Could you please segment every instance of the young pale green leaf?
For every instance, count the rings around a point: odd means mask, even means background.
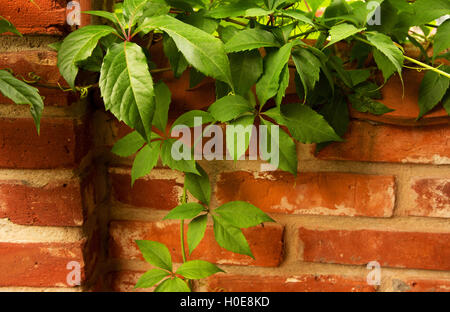
[[[297,103],[292,103],[281,107],[288,129],[293,137],[300,142],[309,144],[310,143],[317,143],[333,141],[342,141],[342,139],[337,135],[333,129],[322,116],[307,106]]]
[[[213,227],[214,231],[215,239],[220,246],[225,249],[239,254],[247,255],[254,258],[247,241],[243,234],[241,229],[233,226],[224,220],[222,217],[213,215],[214,226]]]
[[[349,95],[349,99],[351,103],[353,108],[358,111],[364,113],[370,113],[376,115],[381,115],[394,111],[394,110],[389,108],[382,103],[377,101],[375,101],[370,98],[365,96],[361,96],[356,94]]]
[[[190,288],[189,287],[186,283],[186,282],[181,279],[177,277],[173,278],[171,278],[167,279],[160,284],[156,287],[155,292],[191,292]]]
[[[209,205],[210,201],[211,193],[211,188],[208,174],[205,172],[201,166],[197,164],[197,169],[200,175],[190,173],[186,173],[185,178],[185,186],[188,191],[196,198],[204,204]]]
[[[259,51],[257,50],[251,50],[253,51],[248,51],[229,54],[229,58],[230,62],[232,79],[235,87],[235,93],[242,96],[246,96],[251,88],[259,79],[263,72],[263,60]]]
[[[141,240],[137,240],[136,242],[145,260],[149,263],[155,266],[166,270],[172,273],[172,261],[170,253],[168,249],[164,244],[157,242],[153,241]]]
[[[292,173],[293,175],[297,175],[298,160],[297,153],[296,145],[292,138],[282,129],[278,128],[278,136],[276,136],[273,129],[271,127],[274,125],[271,122],[261,119],[262,123],[267,126],[267,144],[268,148],[267,152],[271,152],[267,155],[264,155],[263,159],[270,163],[274,167],[284,171]],[[273,151],[268,149],[270,147],[275,150],[278,154],[278,161],[273,157],[271,156]],[[261,146],[262,142],[262,139],[260,139],[260,149],[263,150]]]
[[[196,168],[195,161],[193,155],[189,150],[190,156],[188,159],[181,158],[180,160],[175,160],[172,155],[172,148],[174,144],[177,140],[173,139],[168,139],[163,142],[161,152],[161,158],[164,165],[170,167],[171,169],[183,172],[188,172],[196,174],[199,174]],[[184,145],[184,148],[191,149]],[[179,151],[177,150],[173,153],[178,153]]]
[[[108,35],[116,32],[112,27],[100,25],[90,25],[81,28],[69,34],[64,40],[58,52],[58,65],[60,72],[71,88],[75,88],[75,79],[78,73],[78,63],[86,59],[91,56],[100,39]]]
[[[169,108],[171,101],[171,93],[169,89],[165,83],[161,82],[156,85],[154,89],[155,97],[155,113],[153,119],[153,125],[164,133],[166,132],[166,128],[168,119],[168,114]]]
[[[314,24],[312,20],[308,17],[305,14],[305,12],[298,10],[286,10],[282,12],[283,14],[293,18],[305,24],[310,24],[308,25],[314,26]]]
[[[187,238],[189,253],[190,254],[194,251],[203,238],[206,230],[207,225],[207,221],[208,215],[205,214],[197,217],[192,220],[188,225]]]
[[[249,50],[258,49],[264,47],[279,47],[280,45],[272,33],[258,28],[251,28],[240,31],[225,44],[225,49],[227,53],[237,52]]]
[[[193,203],[188,203],[182,204],[178,206],[173,209],[165,216],[164,220],[168,219],[171,220],[177,220],[192,219],[198,216],[201,212],[205,210],[205,209],[201,204],[192,202]]]
[[[301,81],[303,85],[305,96],[307,96],[308,92],[313,90],[320,77],[320,71],[322,64],[320,60],[311,52],[305,48],[295,48],[292,53],[292,57]]]
[[[397,72],[401,75],[403,63],[403,59],[404,60],[402,51],[395,45],[391,38],[383,34],[379,33],[367,33],[366,35],[369,42],[371,42],[375,48],[385,56],[392,64],[395,68]]]
[[[252,133],[255,116],[253,115],[246,115],[239,118],[228,123],[226,130],[226,145],[228,153],[231,155],[233,160],[238,160],[244,155],[248,148],[252,137]]]
[[[225,204],[214,210],[214,212],[218,214],[226,221],[232,225],[239,228],[247,228],[259,225],[264,222],[276,222],[257,207],[249,203],[241,201],[233,201]]]
[[[435,58],[443,51],[450,48],[450,20],[446,20],[445,22],[441,24],[437,30],[437,32],[434,41],[433,54],[433,58]]]
[[[210,123],[214,121],[214,119],[210,113],[208,112],[197,110],[193,110],[188,112],[187,112],[176,119],[172,126],[172,130],[175,126],[181,126],[179,125],[186,126],[190,128],[191,128],[195,126],[195,120],[201,121],[201,124],[206,124]]]
[[[196,280],[197,279],[202,279],[208,277],[212,275],[221,272],[225,272],[219,268],[215,265],[209,262],[202,260],[193,260],[184,263],[177,269],[176,273],[179,274],[188,279]]]
[[[139,29],[145,32],[155,29],[161,30],[167,33],[174,41],[179,50],[181,51],[188,62],[198,70],[208,76],[215,78],[232,86],[232,82],[230,70],[230,65],[222,42],[213,36],[195,27],[180,21],[170,16],[166,15],[157,17],[147,18]]]
[[[121,157],[128,157],[136,153],[146,142],[138,132],[134,131],[117,141],[113,147],[111,152]]]
[[[159,158],[161,142],[156,140],[149,145],[145,145],[137,154],[135,159],[131,170],[132,186],[136,180],[150,173],[151,171],[156,165]]]
[[[169,272],[159,269],[151,269],[142,275],[135,286],[135,288],[149,288],[160,282],[160,281],[166,277],[170,274]]]
[[[38,134],[40,133],[40,121],[42,113],[44,106],[43,100],[39,94],[39,90],[35,88],[30,86],[24,82],[16,78],[7,71],[3,70],[0,70],[0,93],[6,97],[10,99],[17,104],[29,105],[31,114],[33,118]]]
[[[146,56],[142,48],[135,43],[127,42],[122,43],[114,45],[109,49],[104,59],[101,70],[100,79],[100,90],[105,103],[105,108],[110,111],[118,119],[137,131],[150,143],[152,118],[153,119],[155,108],[153,82],[149,70]]]
[[[428,71],[425,75],[422,81],[419,91],[419,104],[420,112],[418,118],[419,119],[422,117],[435,107],[443,98],[447,91],[449,87],[450,80],[447,78],[436,73],[432,71]]]
[[[21,36],[23,35],[15,28],[13,24],[4,18],[0,16],[0,34],[8,32]]]
[[[331,37],[331,38],[330,42],[324,47],[326,48],[338,42],[354,35],[366,29],[364,28],[356,28],[353,24],[344,23],[342,24],[336,25],[332,27],[331,28],[329,32]]]
[[[292,42],[285,45],[275,52],[271,52],[265,57],[264,62],[264,72],[259,80],[256,85],[256,92],[261,105],[263,105],[271,98],[276,95],[279,89],[279,82],[280,76],[291,55],[291,50],[293,46]]]
[[[228,95],[218,100],[211,105],[208,109],[214,119],[222,122],[226,122],[236,118],[245,113],[252,112],[253,108],[249,101],[239,95]]]
[[[179,78],[188,67],[189,64],[183,55],[178,49],[173,39],[167,35],[164,35],[163,40],[163,47],[164,53],[168,58],[175,77],[175,78]]]

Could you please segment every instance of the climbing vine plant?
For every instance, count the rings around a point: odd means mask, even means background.
[[[150,241],[136,241],[144,257],[154,268],[143,275],[136,286],[144,288],[156,286],[155,291],[192,291],[192,280],[205,278],[223,270],[204,260],[191,260],[190,256],[205,236],[208,219],[212,219],[215,239],[220,246],[233,252],[254,257],[242,229],[274,221],[258,208],[246,202],[230,202],[212,210],[210,206],[211,191],[209,177],[192,156],[189,160],[175,160],[171,152],[176,140],[170,134],[176,125],[194,126],[194,117],[200,117],[206,129],[216,123],[246,126],[254,124],[281,125],[276,147],[280,153],[278,169],[297,174],[297,153],[294,142],[317,143],[318,150],[332,142],[341,141],[349,123],[348,102],[357,111],[380,115],[392,111],[381,102],[380,88],[394,74],[401,76],[403,67],[426,71],[420,88],[418,120],[441,103],[450,115],[449,83],[450,79],[449,55],[450,37],[450,19],[437,25],[436,20],[450,13],[450,2],[446,0],[383,0],[369,1],[313,0],[292,1],[286,0],[126,0],[116,5],[112,12],[90,11],[85,13],[103,18],[106,24],[86,26],[68,35],[62,43],[52,45],[58,52],[58,64],[61,73],[73,90],[85,90],[97,85],[75,86],[80,69],[98,73],[100,90],[106,110],[135,130],[117,142],[112,152],[123,157],[136,155],[132,169],[132,183],[149,173],[161,158],[163,165],[186,174],[180,203],[164,219],[179,220],[183,264],[177,270],[173,270],[171,253],[163,243]],[[155,81],[154,74],[168,69],[155,67],[149,47],[161,39],[174,76],[179,77],[188,69],[192,88],[207,76],[216,80],[216,101],[205,111],[193,110],[183,114],[168,128],[168,114],[171,102],[171,93],[164,81]],[[16,102],[31,105],[33,115],[38,122],[43,107],[36,90],[17,81],[8,72],[0,71],[0,90]],[[293,71],[299,102],[282,104]],[[405,54],[404,44],[413,44],[420,52],[420,57],[413,58]],[[27,96],[21,97],[3,86],[10,80]],[[248,148],[249,137],[244,148],[236,149],[232,157],[238,161]],[[1,20],[0,29],[15,32],[10,24]],[[187,192],[199,201],[187,203]],[[185,238],[185,220],[190,220]]]

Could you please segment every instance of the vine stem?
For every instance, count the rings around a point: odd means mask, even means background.
[[[184,220],[181,220],[180,223],[180,231],[181,247],[183,263],[187,262],[186,261],[186,256],[184,238]],[[181,203],[184,204],[186,203],[186,187],[184,183],[183,190],[183,191]]]

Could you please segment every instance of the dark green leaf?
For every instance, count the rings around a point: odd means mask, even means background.
[[[422,117],[435,107],[442,99],[446,93],[449,87],[450,79],[440,75],[432,71],[428,71],[425,75],[422,81],[419,91],[419,102],[420,113],[418,119]]]
[[[450,48],[450,20],[446,20],[443,24],[440,25],[438,29],[434,40],[433,57],[434,58],[440,54],[443,51]]]
[[[312,20],[310,18],[305,15],[305,13],[299,10],[285,10],[284,9],[283,14],[291,17],[303,23],[308,24],[314,26],[314,24]]]
[[[280,76],[279,89],[276,95],[275,100],[276,104],[279,106],[285,96],[286,91],[289,85],[290,79],[290,75],[289,66],[286,64]]]
[[[210,34],[212,34],[216,31],[219,24],[215,19],[211,18],[205,16],[205,12],[206,11],[203,10],[187,15],[181,17],[180,20],[184,22],[202,30]]]
[[[161,82],[156,85],[154,89],[155,97],[155,113],[153,119],[153,125],[160,130],[165,133],[168,119],[168,114],[169,108],[171,101],[171,93],[167,85]]]
[[[178,49],[175,43],[172,38],[167,35],[164,35],[163,40],[163,45],[164,53],[168,58],[175,77],[179,78],[187,68],[189,64],[183,55]]]
[[[394,111],[394,110],[389,108],[380,102],[372,100],[371,98],[354,94],[349,96],[349,98],[353,108],[358,111],[364,113],[370,113],[376,115],[381,115]]]
[[[153,286],[169,275],[170,274],[166,271],[159,269],[151,269],[142,275],[135,286],[135,288],[148,288]]]
[[[240,31],[225,44],[225,49],[227,53],[244,51],[249,50],[257,49],[263,47],[279,47],[280,45],[275,38],[273,34],[267,31],[257,28],[253,28]]]
[[[189,224],[187,234],[187,241],[190,255],[193,251],[194,251],[203,238],[206,230],[207,224],[207,215],[201,215],[192,220]]]
[[[23,35],[15,28],[13,24],[4,18],[0,16],[0,34],[8,32],[21,36]]]
[[[138,132],[135,131],[131,133],[122,138],[116,142],[112,149],[112,153],[113,153],[121,157],[128,157],[136,153],[146,142]]]
[[[421,25],[433,21],[438,18],[445,15],[450,14],[450,1],[446,0],[431,0],[433,1],[425,0],[416,0],[412,5],[414,10],[414,14],[410,14],[413,21],[412,25]]]
[[[370,76],[371,75],[370,70],[366,69],[360,69],[358,70],[348,70],[347,72],[350,76],[352,83],[353,86],[356,86],[363,82],[365,82]]]
[[[205,171],[197,163],[197,169],[200,175],[190,173],[186,173],[185,178],[185,186],[190,193],[196,198],[203,203],[209,205],[210,201],[211,193],[211,188],[210,184],[209,177]]]
[[[247,228],[259,225],[264,222],[273,222],[275,221],[258,208],[253,205],[246,202],[240,201],[236,201],[232,202],[229,202],[225,204],[214,210],[214,212],[218,214],[225,220],[232,225],[239,228]]]
[[[257,81],[263,72],[263,60],[259,51],[257,49],[252,51],[248,51],[230,54],[229,56],[231,68],[231,73],[233,81],[235,88],[235,93],[242,96],[246,96],[251,88]]]
[[[322,66],[321,62],[315,55],[305,48],[296,48],[293,50],[292,57],[303,86],[305,93],[305,97],[309,91],[313,90],[320,77],[320,70]]]
[[[179,274],[188,279],[202,279],[208,277],[212,275],[221,272],[225,272],[219,268],[215,265],[206,261],[202,260],[193,260],[184,263],[177,269],[176,273]]]
[[[214,231],[215,239],[220,246],[225,249],[239,254],[247,255],[254,258],[247,241],[243,234],[241,229],[235,227],[226,222],[224,219],[219,216],[213,216],[214,226]]]
[[[166,270],[172,272],[172,262],[170,253],[168,249],[164,244],[157,242],[153,241],[141,240],[137,240],[136,242],[145,260],[149,263],[155,266]]]

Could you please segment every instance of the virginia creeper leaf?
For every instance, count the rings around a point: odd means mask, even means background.
[[[214,210],[214,212],[218,214],[225,220],[232,225],[239,228],[247,228],[259,225],[264,222],[273,222],[275,221],[271,218],[261,210],[253,205],[249,203],[241,201],[233,201],[225,204]]]
[[[153,286],[169,275],[169,272],[159,269],[151,269],[142,275],[135,286],[135,288],[148,288]]]
[[[170,253],[167,247],[163,244],[158,242],[145,240],[137,240],[136,242],[145,260],[149,263],[155,266],[166,270],[172,272],[172,261]]]
[[[207,224],[207,215],[202,215],[195,218],[189,223],[188,227],[187,236],[187,241],[190,255],[193,251],[194,251],[203,238],[206,230]]]
[[[215,239],[220,246],[225,249],[239,254],[247,255],[254,258],[247,241],[243,234],[241,229],[233,226],[224,220],[222,217],[213,215],[214,227],[213,225],[214,231]]]

